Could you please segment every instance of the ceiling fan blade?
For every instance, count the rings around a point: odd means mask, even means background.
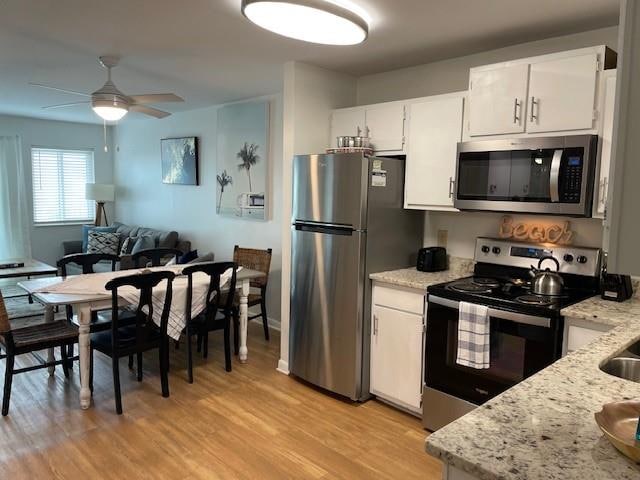
[[[138,104],[160,103],[169,102],[184,102],[184,99],[174,94],[170,93],[164,94],[149,94],[135,95],[129,96],[133,103]]]
[[[29,82],[29,85],[37,87],[49,89],[72,94],[84,96],[89,97],[91,97],[91,95],[86,93],[70,90],[42,84],[34,83]]]
[[[69,103],[61,104],[47,106],[41,107],[44,109],[52,109],[66,107],[81,105],[87,105],[91,103],[90,101],[82,101],[80,102],[73,102]]]
[[[130,106],[129,110],[141,113],[158,118],[164,118],[170,115],[170,113],[150,107],[145,106],[141,105],[134,105],[136,104]]]

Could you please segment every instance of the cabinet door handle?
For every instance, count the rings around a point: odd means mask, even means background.
[[[601,199],[603,206],[606,206],[608,193],[608,177],[605,177],[603,181],[603,186],[602,195]]]
[[[519,124],[520,122],[520,117],[518,113],[518,110],[520,106],[521,108],[521,103],[518,98],[515,98],[514,101],[513,121],[514,124]]]
[[[538,117],[538,115],[535,111],[535,107],[539,104],[539,101],[536,101],[535,97],[533,95],[531,98],[531,106],[530,119],[533,123],[533,121],[537,121]]]
[[[449,198],[452,198],[454,194],[455,184],[453,177],[449,177]]]
[[[377,315],[374,315],[373,319],[374,321],[374,327],[373,332],[374,336],[377,336],[378,330],[378,319]]]

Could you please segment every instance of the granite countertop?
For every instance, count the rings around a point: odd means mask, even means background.
[[[596,296],[584,301],[565,308],[562,311],[563,316],[581,319],[592,322],[616,327],[636,318],[640,319],[640,299],[636,296],[625,302],[618,302],[603,300],[600,296]],[[634,290],[638,294],[638,290]]]
[[[610,324],[615,327],[595,341],[561,359],[552,365],[493,399],[474,411],[429,436],[426,442],[426,450],[443,461],[484,480],[507,479],[529,480],[540,479],[621,480],[640,479],[640,465],[635,464],[618,452],[604,437],[594,420],[594,414],[606,403],[640,397],[640,384],[620,379],[602,372],[598,366],[640,338],[640,300],[634,299],[621,303],[603,301],[595,297],[563,310],[564,315]]]
[[[371,274],[370,278],[375,281],[420,290],[426,290],[428,286],[440,283],[448,282],[458,278],[470,275],[473,271],[474,264],[473,260],[454,257],[449,257],[449,269],[445,271],[435,272],[425,272],[417,271],[415,267],[375,273]]]

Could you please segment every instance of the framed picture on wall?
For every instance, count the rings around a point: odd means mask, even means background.
[[[168,184],[195,185],[199,185],[198,165],[199,161],[198,156],[198,141],[197,137],[181,137],[161,139],[162,182]]]
[[[216,212],[221,215],[247,219],[264,220],[268,219],[268,199],[269,153],[269,101],[260,101],[234,104],[223,107],[218,110],[217,159],[217,179]]]

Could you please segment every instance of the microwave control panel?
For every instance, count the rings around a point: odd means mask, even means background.
[[[580,203],[583,172],[583,160],[581,156],[569,154],[563,161],[563,167],[561,179],[560,201],[564,203]]]

